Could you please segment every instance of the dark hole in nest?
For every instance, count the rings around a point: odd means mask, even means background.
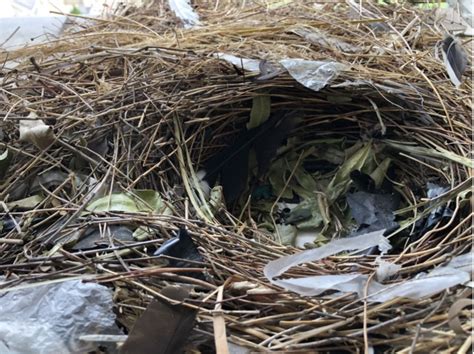
[[[198,148],[193,149],[194,161],[200,161],[199,165],[208,177],[203,177],[211,186],[222,184],[226,208],[238,217],[247,218],[249,214],[258,225],[275,234],[278,224],[304,229],[310,228],[322,241],[335,235],[342,236],[354,235],[379,229],[389,229],[393,231],[398,221],[408,216],[394,216],[394,211],[410,204],[407,196],[426,197],[426,182],[445,183],[442,176],[431,169],[423,167],[415,160],[402,156],[392,142],[400,143],[419,142],[417,127],[425,127],[427,112],[419,111],[415,103],[405,103],[397,97],[386,98],[374,93],[339,90],[324,90],[318,93],[293,87],[268,91],[264,94],[271,97],[270,117],[264,122],[284,120],[288,116],[296,122],[285,133],[278,133],[278,124],[261,123],[257,128],[247,128],[255,103],[248,99],[228,107],[224,106],[212,111],[211,123],[188,129],[186,134],[197,133]],[[372,223],[360,222],[354,215],[353,205],[348,205],[348,198],[351,194],[359,198],[376,196],[373,202],[369,202],[360,206],[366,209],[374,208],[374,215],[369,215]],[[259,149],[266,149],[272,150],[262,153],[272,162],[262,169]],[[304,202],[310,205],[296,212],[301,219],[286,219]],[[367,177],[370,183],[360,182],[354,176],[355,171]],[[398,203],[392,203],[393,197],[388,194],[397,195]],[[269,141],[266,146],[259,143],[263,139]],[[388,203],[394,205],[390,208],[382,209]],[[267,139],[273,135],[277,141]]]

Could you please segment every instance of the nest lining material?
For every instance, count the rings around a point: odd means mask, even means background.
[[[391,142],[391,158],[399,173],[398,179],[413,225],[426,204],[418,191],[431,181],[452,187],[447,195],[454,214],[384,259],[402,266],[395,280],[409,279],[471,249],[470,216],[465,197],[470,185],[469,152],[471,129],[470,80],[455,91],[435,50],[443,35],[434,28],[431,14],[402,6],[387,8],[368,4],[363,16],[354,19],[349,6],[326,7],[324,12],[304,6],[287,6],[262,13],[253,8],[237,9],[222,3],[217,9],[198,6],[204,26],[187,30],[166,27],[174,21],[165,10],[155,22],[156,8],[129,11],[126,16],[100,22],[47,44],[2,53],[3,59],[21,63],[12,70],[3,69],[0,111],[4,117],[1,148],[12,155],[0,189],[4,205],[3,220],[15,218],[15,227],[2,231],[2,248],[1,270],[20,281],[43,281],[74,276],[91,276],[115,289],[119,323],[129,330],[151,298],[170,282],[194,284],[193,299],[185,305],[199,309],[197,331],[202,348],[211,347],[214,300],[201,301],[222,286],[224,317],[229,341],[259,350],[278,350],[360,348],[367,346],[424,352],[465,346],[466,336],[455,335],[447,323],[447,309],[465,293],[462,285],[423,300],[396,299],[380,304],[367,304],[350,294],[303,297],[269,284],[262,271],[267,262],[299,250],[281,245],[251,219],[244,207],[240,220],[219,204],[216,210],[200,191],[196,171],[206,160],[231,142],[248,121],[253,98],[264,93],[272,96],[271,111],[301,111],[304,121],[290,133],[302,141],[327,138],[344,138],[350,146],[361,140]],[[327,87],[317,92],[304,87],[285,71],[265,80],[214,56],[218,52],[276,63],[283,58],[338,61],[348,67]],[[163,273],[150,253],[181,227],[187,227],[204,260],[191,269]],[[376,269],[375,255],[341,255],[290,269],[286,276],[302,276],[351,273],[356,268],[364,274],[372,274]],[[96,196],[150,189],[159,192],[159,197],[153,194],[152,211],[83,213]],[[116,223],[137,231],[132,241],[115,240],[109,249],[72,252],[80,231],[92,226],[107,227]],[[45,150],[19,140],[18,122],[34,114],[53,127],[54,142]],[[339,40],[330,43],[315,40],[314,33]],[[206,270],[205,281],[190,275]],[[377,20],[385,29],[372,26]],[[24,200],[39,195],[38,200]]]

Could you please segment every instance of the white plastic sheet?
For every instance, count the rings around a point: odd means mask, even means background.
[[[473,253],[466,254],[455,258],[445,266],[436,268],[427,273],[421,273],[414,278],[386,285],[373,280],[367,285],[368,275],[355,273],[336,275],[311,276],[302,278],[274,279],[292,267],[304,263],[317,261],[326,257],[345,251],[361,251],[373,247],[378,246],[382,253],[388,251],[391,247],[388,240],[383,236],[384,229],[359,236],[335,240],[321,247],[301,252],[293,255],[285,256],[270,262],[264,267],[264,273],[270,282],[281,287],[306,296],[315,296],[329,290],[336,290],[347,293],[357,293],[360,299],[366,296],[369,302],[385,302],[398,297],[405,297],[413,299],[417,299],[436,294],[451,287],[468,282],[472,271]],[[378,259],[377,263],[379,264],[378,275],[380,280],[396,274],[401,266]]]
[[[320,90],[332,82],[346,66],[340,63],[332,61],[314,61],[296,58],[297,59],[283,59],[278,62],[283,69],[276,71],[277,74],[286,71],[297,81],[306,87],[315,91],[319,91]],[[244,58],[225,53],[217,53],[213,56],[226,61],[243,69],[251,72],[265,74],[260,71],[261,60]]]
[[[63,282],[36,286],[19,289],[0,294],[0,354],[21,354],[56,353],[67,354],[88,352],[96,349],[94,344],[80,341],[79,336],[86,334],[121,334],[115,323],[115,315],[113,311],[112,291],[106,287],[95,283],[84,283],[79,280],[71,280]]]
[[[383,235],[384,230],[378,231],[354,237],[335,240],[321,247],[301,252],[293,255],[285,256],[270,262],[265,266],[264,271],[265,276],[274,284],[296,292],[302,295],[314,296],[330,289],[345,292],[357,292],[361,297],[363,293],[363,288],[368,276],[357,273],[340,275],[328,275],[299,278],[293,278],[281,280],[275,280],[274,278],[282,274],[290,268],[303,263],[317,261],[332,255],[347,251],[362,251],[366,249],[378,246],[382,252],[388,251],[391,247],[389,242]],[[381,290],[378,288],[374,289],[374,291]]]
[[[346,66],[340,63],[332,61],[313,61],[301,59],[287,59],[283,60],[280,60],[280,64],[285,68],[294,79],[306,87],[315,91],[319,91],[336,78],[340,71],[344,70]]]
[[[194,10],[190,3],[190,0],[169,0],[169,5],[171,9],[175,14],[179,18],[183,21],[184,28],[191,28],[200,25],[199,16]]]
[[[243,58],[235,56],[235,55],[223,53],[216,53],[214,56],[219,59],[224,60],[236,66],[245,70],[257,73],[260,73],[260,60]]]

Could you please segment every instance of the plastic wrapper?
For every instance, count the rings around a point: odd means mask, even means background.
[[[121,334],[115,323],[115,316],[113,309],[112,293],[107,287],[94,283],[84,283],[79,280],[72,280],[63,282],[44,285],[30,285],[0,294],[0,354],[39,354],[59,353],[64,354],[85,353],[96,349],[95,344],[80,341],[79,336],[87,334]]]
[[[214,54],[214,56],[219,59],[223,60],[245,70],[253,72],[260,73],[260,60],[243,58],[230,54],[222,53],[218,53]]]
[[[367,274],[354,273],[335,275],[328,275],[283,279],[274,279],[290,268],[303,263],[314,262],[338,253],[348,251],[361,251],[373,247],[378,247],[383,254],[391,248],[388,239],[383,236],[384,230],[381,230],[350,238],[337,239],[321,247],[282,257],[268,263],[264,269],[264,274],[271,283],[305,296],[316,296],[328,290],[336,290],[346,293],[357,293],[359,298],[366,298],[372,302],[385,302],[398,297],[405,297],[413,299],[417,299],[436,294],[446,289],[469,281],[472,268],[473,253],[462,255],[455,258],[446,265],[434,269],[427,273],[421,273],[414,278],[386,285],[373,280],[367,285],[368,278]],[[400,266],[378,259],[379,268],[377,271],[378,279],[382,280],[397,273]]]
[[[335,62],[317,61],[313,61],[301,59],[286,59],[279,62],[289,73],[295,80],[306,87],[318,92],[338,76],[339,72],[345,69],[345,65]]]
[[[200,25],[199,16],[194,10],[190,3],[190,0],[169,0],[169,5],[171,9],[177,17],[181,19],[185,28],[191,28]]]
[[[337,62],[321,61],[314,61],[296,58],[298,59],[283,59],[278,62],[283,69],[274,71],[277,75],[285,71],[285,70],[297,81],[306,87],[315,91],[319,91],[334,80],[339,74],[343,70],[347,67],[345,65]],[[221,53],[216,53],[214,56],[230,63],[245,70],[256,73],[267,74],[261,72],[261,60],[242,58],[231,54]]]

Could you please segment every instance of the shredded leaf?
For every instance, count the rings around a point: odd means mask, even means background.
[[[258,95],[253,98],[252,109],[250,115],[250,119],[247,125],[247,129],[252,129],[257,127],[264,123],[269,118],[271,109],[271,97],[268,95]]]

